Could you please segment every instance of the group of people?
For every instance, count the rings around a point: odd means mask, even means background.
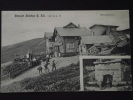
[[[48,66],[50,62],[49,61],[49,55],[47,53],[46,58],[46,62],[45,60],[41,60],[41,64],[40,65],[37,69],[39,72],[39,74],[42,74],[43,67],[45,71],[45,72],[49,72],[49,70]],[[52,66],[51,64],[52,68],[52,71],[56,70],[56,66],[57,62],[55,63],[54,59],[52,62]]]
[[[34,56],[33,55],[32,50],[30,53],[29,51],[26,55],[26,59],[28,63],[29,66],[33,65],[33,66],[37,65],[38,62],[36,61],[38,61],[36,57]]]
[[[21,62],[23,61],[28,62],[28,66],[35,66],[38,65],[38,61],[40,65],[37,69],[39,71],[39,74],[42,74],[42,71],[44,67],[45,72],[49,72],[49,69],[48,66],[50,64],[50,61],[49,60],[51,58],[51,55],[49,53],[46,54],[46,57],[44,58],[43,57],[41,59],[37,59],[35,56],[34,57],[32,51],[29,51],[22,60]],[[52,70],[51,71],[53,71],[56,70],[56,64],[57,64],[57,62],[55,63],[55,61],[54,60],[52,61],[51,66],[52,66]],[[14,61],[18,61],[19,59],[16,59]],[[46,59],[45,59],[46,58]]]
[[[26,55],[26,57],[28,61],[32,61],[33,57],[33,55],[32,50],[30,53],[29,51]]]
[[[29,65],[36,65],[37,61],[37,58],[34,56],[33,55],[32,51],[30,52],[28,52],[25,56],[17,58],[14,59],[14,62],[18,62],[23,63],[24,62],[28,62]]]

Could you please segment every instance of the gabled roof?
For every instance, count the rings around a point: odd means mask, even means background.
[[[107,36],[103,35],[105,36],[81,36],[81,38],[84,44],[89,44],[102,43],[112,43],[113,41],[109,38],[111,37]]]
[[[107,25],[99,24],[95,24],[89,28],[93,28],[94,26],[98,26],[111,27],[116,27],[116,28],[120,26],[111,25]]]
[[[44,35],[44,37],[49,37],[53,36],[53,32],[45,32]]]
[[[68,28],[56,27],[55,29],[58,33],[60,36],[80,36],[84,35],[82,36],[87,35],[91,35],[91,31],[90,31],[86,28],[81,27],[79,28],[80,27],[76,28]]]
[[[76,25],[71,22],[72,23],[67,24],[69,25],[64,26],[64,28],[78,28]]]

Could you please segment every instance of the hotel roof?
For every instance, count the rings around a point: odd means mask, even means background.
[[[84,27],[81,27],[77,26],[71,22],[72,23],[70,23],[67,25],[63,27],[55,27],[55,29],[58,33],[60,36],[81,36],[84,35],[82,36],[87,35],[91,35],[91,31],[88,29]]]
[[[89,44],[102,43],[112,43],[113,42],[109,36],[105,36],[101,35],[103,36],[81,36],[81,38],[84,44]]]

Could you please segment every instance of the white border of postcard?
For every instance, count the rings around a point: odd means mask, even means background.
[[[80,62],[80,91],[84,91],[83,77],[83,59],[93,59],[104,58],[108,59],[115,58],[120,58],[127,59],[131,59],[131,56],[79,56]]]

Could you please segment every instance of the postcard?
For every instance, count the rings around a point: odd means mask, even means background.
[[[132,77],[131,70],[130,57],[131,53],[130,36],[130,25],[129,10],[77,10],[61,11],[56,11],[1,11],[2,18],[1,27],[2,25],[1,37],[2,35],[1,42],[2,40],[1,49],[1,93],[26,92],[68,92],[91,91],[109,91],[113,90],[120,91],[131,91],[131,82],[130,78]],[[81,60],[84,56],[88,58]],[[93,60],[93,55],[95,57]]]

